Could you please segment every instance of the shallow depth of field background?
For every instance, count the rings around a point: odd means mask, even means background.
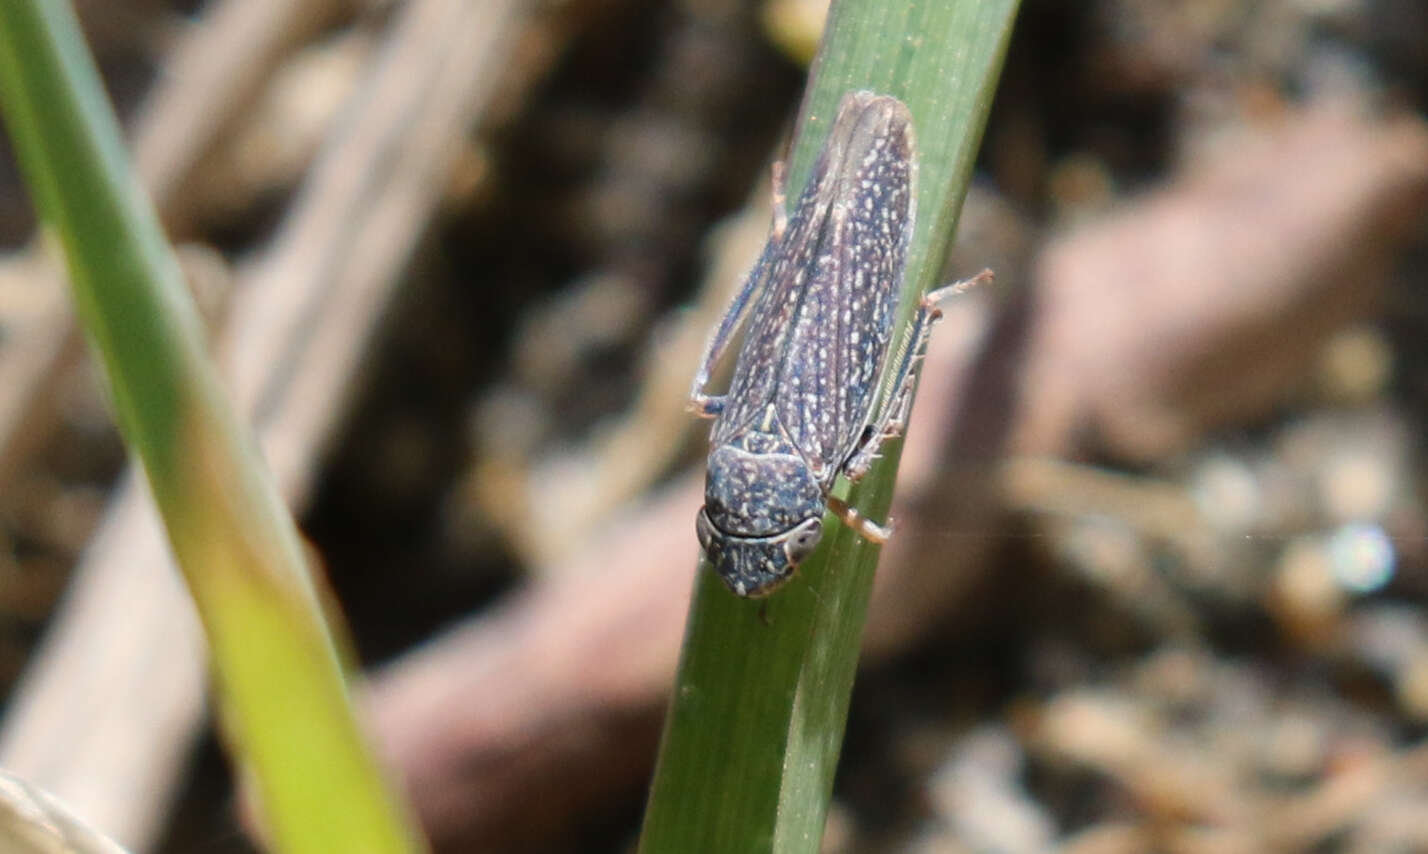
[[[998,283],[958,300],[936,332],[898,484],[898,535],[884,552],[825,848],[837,852],[1400,852],[1428,850],[1428,529],[1421,464],[1428,382],[1428,7],[1410,0],[1272,0],[1266,3],[1025,0],[947,278],[994,267]],[[767,230],[767,164],[783,151],[820,12],[794,0],[455,2],[448,0],[118,0],[78,3],[91,44],[241,399],[350,621],[372,681],[360,699],[384,757],[402,775],[439,850],[626,851],[635,836],[695,561],[694,520],[707,427],[682,411],[701,345]],[[8,155],[0,169],[0,689],[7,711],[41,700],[69,713],[0,717],[0,765],[50,788],[142,852],[250,852],[226,765],[202,709],[201,657],[181,605],[141,579],[168,573],[119,496],[125,458]],[[163,652],[135,661],[117,646],[90,647],[83,676],[38,651],[51,628],[80,644],[104,623]],[[137,579],[81,615],[64,590],[129,562]],[[85,741],[89,719],[112,723],[113,744]]]

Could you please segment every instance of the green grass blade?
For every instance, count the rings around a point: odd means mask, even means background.
[[[765,602],[737,600],[705,566],[699,573],[678,673],[640,842],[641,854],[693,854],[697,852],[817,852],[822,835],[878,550],[831,518],[825,520],[825,542],[792,582]],[[1017,0],[918,0],[893,4],[870,0],[845,0],[834,4],[801,116],[791,160],[789,198],[796,199],[844,93],[859,88],[898,96],[911,107],[920,153],[918,220],[910,251],[902,305],[905,318],[935,280],[952,239],[1016,12]],[[875,520],[886,516],[902,444],[894,441],[849,498]]]
[[[63,246],[81,322],[103,361],[118,420],[129,446],[141,458],[173,548],[207,631],[223,705],[222,721],[239,761],[254,780],[270,841],[284,852],[411,852],[424,847],[363,743],[350,707],[337,648],[322,620],[317,593],[305,565],[296,531],[250,442],[229,409],[204,342],[201,324],[152,208],[129,167],[119,132],[69,4],[58,0],[3,0],[0,4],[0,106],[45,229]]]

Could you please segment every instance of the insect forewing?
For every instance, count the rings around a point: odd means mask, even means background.
[[[804,288],[826,218],[830,199],[828,171],[831,144],[825,147],[793,212],[782,240],[766,247],[762,263],[766,263],[764,283],[746,323],[744,341],[730,384],[726,407],[712,431],[711,444],[716,447],[750,426],[761,422],[778,392],[783,361],[804,294]]]
[[[898,100],[859,92],[844,101],[825,150],[829,160],[820,191],[826,202],[826,216],[816,236],[812,260],[780,366],[778,419],[825,487],[830,485],[870,419],[891,336],[914,209],[915,159],[910,114]]]

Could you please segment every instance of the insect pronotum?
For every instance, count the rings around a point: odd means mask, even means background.
[[[821,539],[823,514],[829,510],[866,539],[881,543],[892,533],[829,493],[839,473],[856,482],[869,468],[884,440],[902,433],[909,412],[915,375],[941,298],[990,276],[989,271],[924,296],[894,361],[895,372],[881,406],[877,406],[915,217],[917,157],[910,112],[898,98],[861,91],[845,95],[805,188],[791,213],[786,211],[783,165],[773,167],[773,229],[764,249],[708,343],[691,390],[691,410],[716,420],[712,432],[704,503],[695,522],[699,541],[714,569],[733,592],[742,597],[766,596],[788,579]],[[747,314],[747,327],[728,393],[715,397],[704,393],[710,374]]]

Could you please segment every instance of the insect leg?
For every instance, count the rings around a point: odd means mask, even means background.
[[[942,300],[964,292],[977,285],[992,281],[992,270],[983,270],[974,277],[956,282],[928,293],[922,299],[904,341],[888,400],[866,429],[859,443],[843,466],[844,473],[851,481],[861,479],[877,456],[877,451],[886,440],[902,434],[909,416],[917,367],[923,358],[932,327],[942,316],[940,305]]]
[[[716,364],[723,355],[742,322],[753,297],[763,282],[768,265],[777,253],[777,245],[787,228],[788,218],[786,207],[786,166],[781,160],[772,165],[772,229],[770,238],[706,346],[697,372],[691,387],[688,409],[701,417],[714,418],[724,409],[725,395],[708,395],[703,391]]]
[[[772,240],[780,240],[788,227],[788,214],[786,204],[787,176],[786,171],[786,163],[782,160],[773,162],[771,169]]]
[[[855,508],[840,499],[830,495],[826,501],[828,509],[849,527],[865,539],[878,544],[883,544],[890,538],[893,532],[891,521],[886,525],[879,525],[864,516]]]

